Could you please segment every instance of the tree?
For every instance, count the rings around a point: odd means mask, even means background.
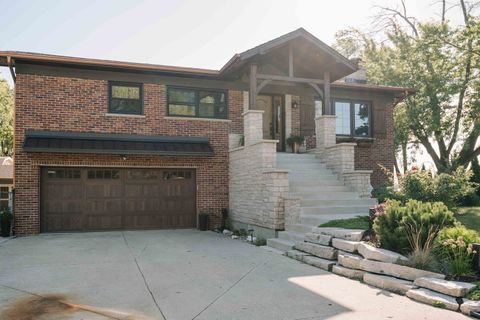
[[[13,153],[13,94],[12,90],[9,86],[6,81],[2,79],[0,82],[0,155],[5,156],[11,156]]]
[[[423,145],[440,172],[450,172],[461,166],[466,167],[480,155],[480,147],[478,143],[480,134],[480,18],[472,14],[478,3],[470,3],[460,0],[457,5],[462,13],[464,24],[459,26],[451,26],[446,17],[448,9],[445,1],[441,1],[442,7],[441,21],[422,22],[408,15],[404,1],[400,2],[401,6],[397,8],[381,7],[374,26],[381,31],[373,34],[361,33],[361,47],[360,51],[363,65],[366,69],[369,83],[415,88],[417,93],[406,98],[401,106],[397,106],[401,111],[395,111],[396,129],[396,144],[402,146],[407,141]],[[340,39],[339,46],[351,45],[351,41]]]

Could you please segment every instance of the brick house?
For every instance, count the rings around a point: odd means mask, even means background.
[[[358,74],[356,63],[347,59],[303,29],[299,29],[233,57],[221,70],[210,70],[70,57],[20,52],[0,52],[0,65],[9,66],[15,81],[15,140],[14,144],[15,232],[19,235],[35,234],[40,232],[113,229],[196,228],[198,213],[209,213],[211,229],[222,224],[222,215],[228,208],[232,224],[252,228],[269,236],[298,223],[299,208],[303,210],[300,197],[290,190],[289,172],[277,165],[283,156],[287,167],[293,155],[295,163],[318,161],[325,173],[319,172],[314,184],[330,188],[326,180],[346,189],[345,196],[356,193],[356,199],[369,198],[370,184],[377,187],[386,181],[378,164],[391,168],[394,163],[392,110],[395,104],[411,91],[404,88],[368,85]],[[301,155],[286,154],[290,149],[285,139],[292,134],[306,136]]]

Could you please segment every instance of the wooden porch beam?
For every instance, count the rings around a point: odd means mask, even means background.
[[[289,77],[293,78],[294,77],[293,62],[293,54],[292,45],[290,42],[289,49]]]
[[[249,109],[252,110],[256,110],[256,106],[257,88],[257,82],[258,74],[257,76],[258,66],[255,64],[251,64],[250,69],[249,81],[250,86],[249,91]]]
[[[257,75],[257,79],[267,80],[276,81],[282,81],[300,83],[307,83],[324,84],[324,80],[316,79],[302,78],[286,76],[275,75],[271,75],[258,73]]]
[[[324,94],[321,89],[317,84],[313,83],[309,83],[309,84],[323,100],[324,97]]]
[[[256,90],[257,96],[265,86],[271,82],[271,80],[263,80],[258,86]]]
[[[323,99],[324,101],[325,111],[326,115],[331,115],[333,114],[331,105],[330,96],[330,76],[329,72],[325,72],[324,75],[324,95]]]

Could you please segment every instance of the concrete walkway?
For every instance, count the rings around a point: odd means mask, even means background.
[[[147,231],[52,234],[13,239],[0,245],[0,319],[20,318],[26,314],[44,313],[43,317],[23,319],[261,319],[313,320],[323,319],[469,319],[460,314],[420,304],[403,297],[334,275],[258,247],[211,232],[180,230],[176,231]]]

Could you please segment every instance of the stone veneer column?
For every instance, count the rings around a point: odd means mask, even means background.
[[[263,124],[262,120],[264,111],[262,110],[248,110],[241,115],[244,117],[244,136],[245,146],[253,145],[263,140]]]
[[[326,147],[332,146],[336,144],[336,115],[323,115],[316,118],[315,121],[316,143],[316,149],[321,152],[324,152]]]

